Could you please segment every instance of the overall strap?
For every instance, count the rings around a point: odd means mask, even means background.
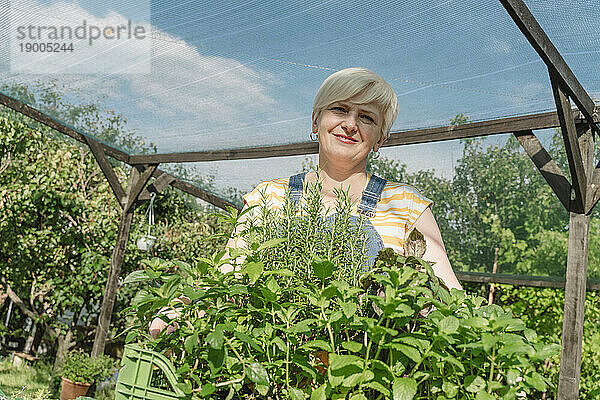
[[[374,217],[376,208],[382,192],[385,185],[387,181],[386,180],[375,175],[371,175],[368,184],[364,191],[360,202],[358,206],[358,213],[362,214],[370,218]]]
[[[289,185],[288,183],[289,191],[289,196],[290,202],[294,205],[298,205],[302,196],[303,192],[304,179],[307,172],[303,172],[296,175],[291,176],[289,179]]]

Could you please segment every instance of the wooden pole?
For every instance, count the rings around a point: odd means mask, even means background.
[[[563,319],[561,360],[559,376],[558,399],[563,400],[577,399],[579,392],[580,375],[582,351],[585,302],[588,255],[590,219],[589,210],[587,214],[580,210],[582,202],[586,210],[590,200],[590,179],[593,172],[593,155],[594,141],[592,129],[581,129],[575,130],[567,127],[566,132],[563,127],[563,136],[572,135],[565,138],[565,144],[572,151],[574,147],[579,147],[579,168],[580,180],[586,179],[588,183],[584,187],[583,199],[577,199],[577,195],[582,191],[574,188],[571,195],[571,205],[565,291],[564,315]]]
[[[578,400],[583,334],[584,312],[588,255],[590,216],[571,212],[570,219],[566,279],[564,313],[562,332],[562,348],[559,377],[558,400]]]
[[[91,353],[92,357],[97,357],[104,354],[105,345],[115,301],[118,287],[118,282],[127,245],[136,200],[151,176],[158,166],[155,164],[150,166],[133,166],[131,172],[128,184],[127,193],[123,200],[124,205],[119,228],[116,244],[113,250],[110,268],[98,321],[95,337]]]
[[[125,251],[129,236],[130,228],[133,217],[133,210],[128,211],[124,211],[121,218],[116,244],[113,250],[109,274],[104,293],[103,300],[97,326],[96,333],[91,353],[92,357],[97,357],[104,354],[106,339],[111,320],[111,315],[113,310],[116,297],[118,283]]]
[[[488,301],[488,305],[489,305],[493,304],[495,288],[495,283],[491,283],[489,291]],[[496,246],[495,251],[494,261],[492,273],[495,274],[497,273],[498,260],[498,256],[499,248],[497,247]]]

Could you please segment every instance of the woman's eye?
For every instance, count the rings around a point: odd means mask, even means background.
[[[332,107],[330,110],[337,112],[343,113],[341,112],[346,112],[346,111],[343,107],[335,106],[337,107]]]
[[[369,123],[374,123],[374,119],[371,117],[367,115],[361,115],[360,118],[365,121]]]

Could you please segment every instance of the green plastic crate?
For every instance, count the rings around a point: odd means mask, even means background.
[[[140,347],[135,345],[126,345],[122,360],[117,382],[115,393],[115,400],[135,400],[139,399],[158,400],[183,399],[185,395],[182,390],[177,387],[177,382],[174,368],[167,358],[160,354]],[[170,390],[152,386],[161,371],[164,379],[170,388]]]

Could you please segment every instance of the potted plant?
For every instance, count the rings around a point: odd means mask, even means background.
[[[95,358],[88,355],[81,350],[78,350],[67,353],[61,375],[62,381],[60,399],[63,400],[74,399],[80,396],[85,396],[90,386],[96,381],[109,375],[112,371],[115,365],[114,361],[109,356],[102,356]]]

